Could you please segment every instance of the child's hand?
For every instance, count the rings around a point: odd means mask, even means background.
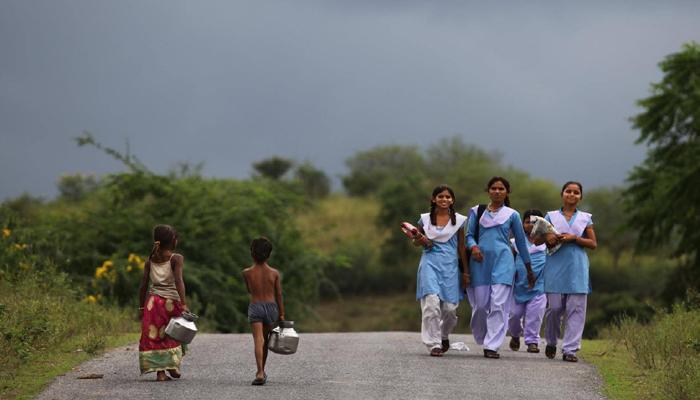
[[[462,289],[466,289],[469,286],[470,282],[470,276],[468,273],[464,272],[461,275],[461,285]]]
[[[557,235],[551,233],[546,235],[546,243],[549,248],[551,248],[559,244],[560,239],[559,238]]]
[[[565,243],[569,243],[577,241],[576,240],[577,236],[572,234],[566,233],[561,235],[560,236],[560,240]]]
[[[472,246],[471,250],[471,254],[472,258],[478,262],[482,262],[483,260],[483,255],[480,250],[478,246]]]
[[[531,269],[527,271],[528,289],[532,289],[534,286],[536,282],[536,277]]]

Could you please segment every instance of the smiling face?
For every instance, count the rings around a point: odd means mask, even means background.
[[[452,204],[454,200],[452,196],[448,190],[444,190],[440,192],[433,197],[432,201],[438,209],[449,209]]]
[[[564,205],[571,206],[576,206],[580,201],[582,197],[582,193],[581,189],[578,184],[574,183],[569,183],[571,184],[566,185],[561,194]]]
[[[490,200],[495,203],[503,203],[508,194],[508,190],[502,181],[496,181],[490,185],[488,189],[488,192]]]

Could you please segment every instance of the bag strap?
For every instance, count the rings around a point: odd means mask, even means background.
[[[460,253],[460,249],[465,246],[466,248],[465,243],[464,226],[460,228],[459,229],[457,233],[458,237],[457,256],[458,262],[458,266],[460,273],[464,273],[464,267]]]
[[[479,204],[477,210],[476,221],[476,225],[474,235],[474,240],[478,245],[479,237],[480,226],[479,222],[485,211],[488,205],[484,204]]]

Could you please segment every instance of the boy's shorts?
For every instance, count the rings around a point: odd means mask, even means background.
[[[249,304],[248,311],[248,318],[250,323],[261,322],[266,325],[271,325],[278,321],[279,316],[279,312],[277,304],[273,302],[260,302]]]

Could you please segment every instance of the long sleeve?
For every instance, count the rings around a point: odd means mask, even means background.
[[[469,215],[468,222],[466,238],[467,238],[467,247],[470,248],[476,245],[478,238],[473,237],[475,233],[478,220],[477,222],[476,214],[472,209]]]
[[[514,212],[510,218],[511,230],[513,233],[515,239],[515,243],[518,250],[518,253],[522,260],[525,264],[529,264],[531,262],[527,244],[527,241],[521,220],[517,212]]]

